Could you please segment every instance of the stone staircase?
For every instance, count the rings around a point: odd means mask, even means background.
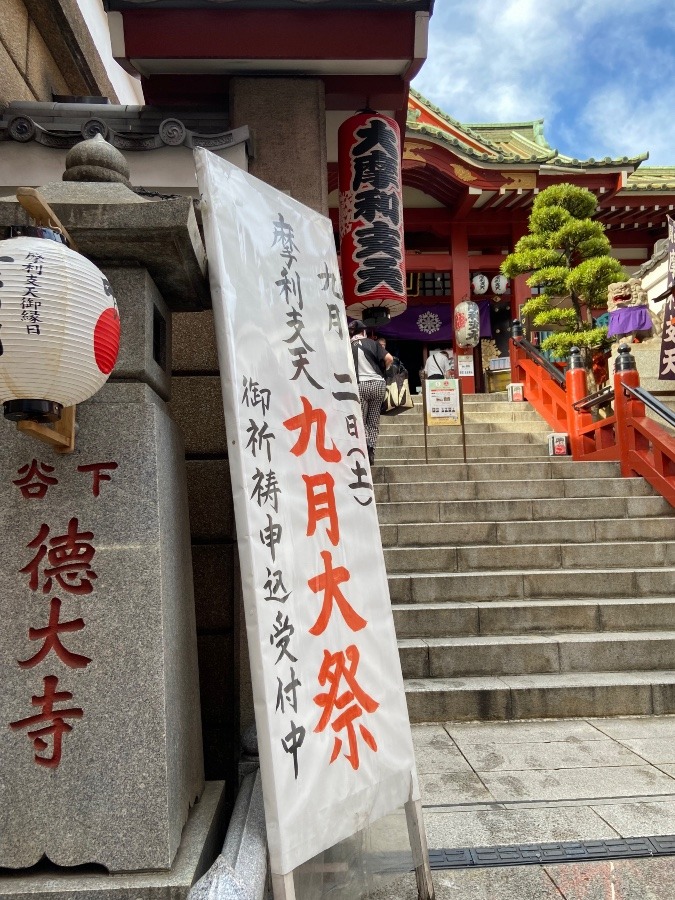
[[[465,397],[467,463],[463,463],[460,429],[440,428],[429,430],[429,464],[425,464],[421,406],[393,418],[383,417],[374,472],[379,517],[411,722],[428,722],[675,713],[675,510],[641,478],[621,479],[617,463],[580,463],[547,455],[546,437],[551,428],[525,403],[509,404],[503,394]]]

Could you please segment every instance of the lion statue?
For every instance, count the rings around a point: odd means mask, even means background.
[[[623,343],[640,342],[652,336],[654,326],[652,316],[648,304],[647,293],[642,286],[640,279],[632,278],[626,281],[608,284],[608,309],[609,317],[608,338],[613,338],[616,343]]]

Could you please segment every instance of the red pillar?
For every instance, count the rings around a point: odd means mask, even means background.
[[[452,280],[453,310],[461,301],[471,299],[470,290],[470,277],[467,227],[465,222],[456,222],[451,225],[451,245],[450,249],[452,260]],[[476,373],[471,377],[465,376],[460,379],[464,395],[476,393]],[[473,361],[473,351],[465,348],[458,348],[453,337],[453,348],[455,353],[456,367],[456,372],[459,371],[459,356],[467,357]]]
[[[511,311],[511,315],[512,319],[520,318],[519,313],[520,308],[531,296],[531,292],[529,287],[526,283],[528,275],[521,275],[512,280]],[[518,240],[528,232],[527,222],[523,221],[513,223],[511,232],[512,238],[512,244],[511,251],[513,251]],[[526,333],[526,336],[529,340],[530,335]]]

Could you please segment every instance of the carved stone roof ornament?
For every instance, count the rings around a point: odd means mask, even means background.
[[[122,153],[106,141],[101,134],[97,133],[94,137],[76,144],[66,155],[65,164],[66,168],[62,177],[64,181],[101,182],[119,182],[131,188],[129,167]]]

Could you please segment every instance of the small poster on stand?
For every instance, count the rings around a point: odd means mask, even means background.
[[[425,381],[426,399],[426,426],[444,425],[460,426],[462,421],[459,384],[458,379],[433,379]]]

